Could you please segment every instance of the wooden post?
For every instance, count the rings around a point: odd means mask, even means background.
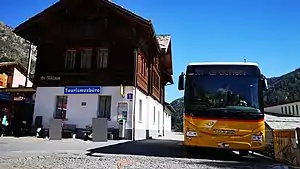
[[[300,148],[299,144],[300,139],[299,141],[300,135],[300,128],[298,127],[296,128],[296,132],[297,140],[295,141],[299,142],[297,143],[297,147],[300,153]]]
[[[12,126],[11,124],[11,129],[14,136],[15,132],[16,122],[15,118],[16,120],[15,116],[14,103],[15,92],[12,92],[11,96],[12,95],[11,109],[13,110],[11,110],[12,114],[12,118],[13,117],[11,121],[13,121]]]
[[[296,156],[296,164],[299,165],[300,161],[300,142],[299,144],[300,140],[299,137],[300,139],[300,129],[298,126],[296,129],[296,139],[297,137],[296,142],[297,146],[297,150],[296,153],[297,151]]]

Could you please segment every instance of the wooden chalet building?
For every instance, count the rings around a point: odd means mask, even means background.
[[[34,82],[37,87],[34,116],[43,116],[43,126],[47,129],[50,118],[62,118],[65,123],[76,124],[78,129],[82,129],[87,125],[91,125],[93,117],[107,117],[109,130],[119,129],[118,117],[126,119],[126,137],[130,139],[144,139],[149,136],[156,137],[162,132],[164,107],[165,87],[168,83],[173,84],[172,75],[172,64],[171,37],[167,35],[157,36],[151,22],[107,0],[61,0],[45,10],[21,24],[13,32],[36,45],[38,49]]]

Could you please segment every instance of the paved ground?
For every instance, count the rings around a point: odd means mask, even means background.
[[[1,137],[0,140],[0,156],[9,156],[20,153],[20,152],[31,153],[29,152],[36,153],[34,152],[39,153],[46,152],[44,153],[65,152],[86,152],[87,149],[95,148],[100,147],[117,144],[120,143],[128,142],[128,140],[110,140],[107,142],[101,142],[97,143],[89,141],[85,141],[77,139],[50,140],[31,137],[18,138],[10,137]]]
[[[184,157],[184,149],[180,140],[183,136],[173,136],[178,138],[171,140],[164,138],[156,140],[149,140],[132,142],[126,141],[110,141],[106,143],[98,143],[86,142],[79,140],[73,140],[53,141],[31,138],[23,138],[19,139],[13,138],[0,138],[0,169],[45,169],[49,168],[70,169],[76,168],[81,169],[85,168],[110,169],[116,169],[118,165],[122,168],[141,168],[145,169],[152,168],[157,168],[180,169],[185,168],[198,169],[205,168],[209,169],[216,168],[255,168],[259,169],[268,168],[282,168],[269,160],[258,158],[243,158],[233,153],[222,153],[209,150],[199,149],[197,156],[191,157]]]

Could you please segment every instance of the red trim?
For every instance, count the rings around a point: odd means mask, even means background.
[[[247,120],[231,119],[215,118],[210,118],[196,117],[190,116],[185,114],[185,117],[190,118],[196,119],[199,120],[215,120],[224,121],[239,122],[260,122],[264,121],[264,118],[257,120]]]

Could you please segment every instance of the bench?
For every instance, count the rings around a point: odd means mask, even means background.
[[[64,137],[64,134],[68,133],[70,137],[72,137],[74,136],[72,135],[76,133],[76,129],[77,125],[71,124],[63,124],[62,127],[62,134]]]
[[[91,139],[92,137],[92,127],[90,126],[86,126],[86,127],[83,131],[84,135],[83,140],[86,141]],[[114,136],[114,135],[113,131],[108,130],[107,134],[108,140],[113,140]]]

